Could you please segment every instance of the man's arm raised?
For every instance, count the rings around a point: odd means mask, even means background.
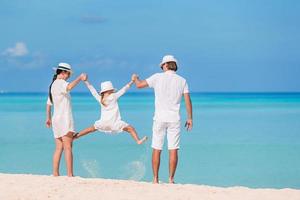
[[[149,87],[149,86],[146,80],[140,80],[138,76],[135,74],[132,75],[132,80],[133,80],[137,88],[142,88]]]

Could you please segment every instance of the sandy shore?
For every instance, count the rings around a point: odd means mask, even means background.
[[[213,200],[217,199],[220,200],[259,200],[263,199],[270,200],[300,200],[300,190],[290,189],[251,189],[244,187],[237,187],[223,188],[199,185],[191,185],[187,184],[183,185],[179,184],[172,185],[166,184],[155,185],[151,183],[120,180],[98,179],[92,179],[76,177],[72,178],[64,177],[56,177],[36,175],[6,174],[0,174],[0,200],[35,200],[54,199],[75,200],[79,199],[88,200],[165,200],[171,199],[174,200],[198,200],[202,199]]]

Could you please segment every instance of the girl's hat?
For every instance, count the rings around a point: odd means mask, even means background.
[[[115,90],[115,89],[112,84],[111,81],[104,81],[106,82],[102,82],[101,85],[101,89],[100,93],[101,93],[111,90]]]
[[[57,67],[55,68],[53,68],[53,70],[57,70],[58,69],[70,72],[71,73],[72,73],[72,69],[70,64],[66,63],[59,63]]]
[[[177,61],[173,55],[165,55],[162,60],[160,64],[160,67],[164,66],[162,65],[168,62],[175,62],[177,67]]]

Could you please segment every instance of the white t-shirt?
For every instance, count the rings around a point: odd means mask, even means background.
[[[187,81],[182,77],[176,74],[176,72],[171,70],[167,71],[162,73],[157,73],[146,79],[147,84],[150,88],[154,88],[155,98],[155,107],[154,120],[162,122],[176,122],[180,121],[180,105],[183,93],[189,93]]]
[[[61,137],[65,135],[69,132],[75,132],[74,129],[74,123],[72,113],[71,102],[71,98],[69,92],[67,91],[67,87],[69,83],[62,79],[56,79],[53,83],[51,89],[53,104],[51,103],[49,97],[47,103],[47,104],[52,105],[53,105],[54,109],[52,120],[52,126],[55,139]]]

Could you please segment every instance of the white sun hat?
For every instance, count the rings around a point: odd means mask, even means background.
[[[70,72],[72,73],[72,69],[70,64],[66,63],[59,63],[57,67],[55,68],[53,68],[53,70],[57,70],[58,69]]]
[[[104,81],[106,82],[102,82],[101,85],[101,89],[100,93],[101,93],[111,90],[115,90],[115,88],[114,88],[112,83],[110,82],[112,81]]]
[[[162,60],[160,64],[160,67],[162,67],[162,65],[168,62],[175,62],[177,66],[177,61],[173,55],[165,55]]]

